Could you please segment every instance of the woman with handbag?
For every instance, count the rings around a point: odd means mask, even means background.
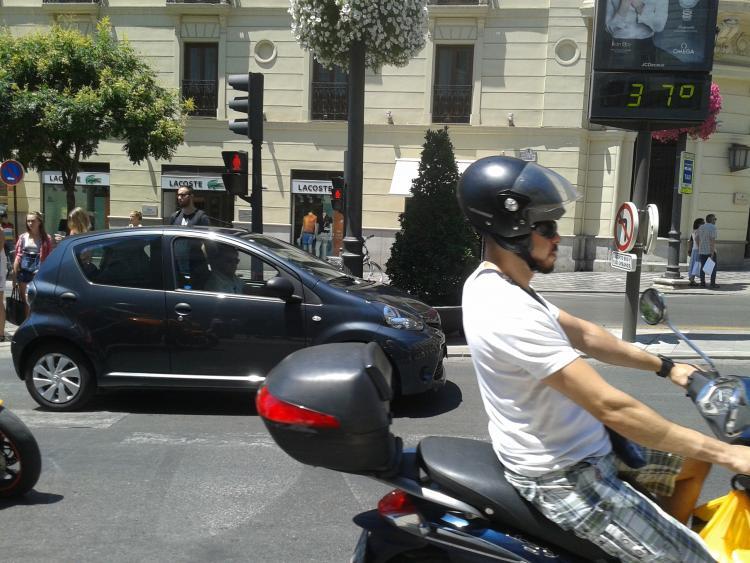
[[[27,294],[27,286],[33,279],[42,262],[46,259],[52,249],[52,240],[45,230],[41,213],[35,211],[27,214],[26,219],[26,232],[19,237],[16,245],[14,267],[15,280],[18,285],[20,297],[24,301],[26,317],[29,313],[29,308]]]

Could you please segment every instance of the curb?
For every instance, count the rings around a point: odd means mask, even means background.
[[[646,346],[638,346],[654,354],[663,354],[675,360],[703,360],[700,356],[692,350],[688,351],[675,351],[671,350],[672,346],[656,346],[652,347]],[[746,352],[738,351],[709,351],[704,350],[704,353],[713,360],[746,360],[750,359],[750,351]],[[447,358],[470,358],[470,354],[468,346],[448,346],[447,353]],[[582,357],[589,358],[588,355],[583,354]]]

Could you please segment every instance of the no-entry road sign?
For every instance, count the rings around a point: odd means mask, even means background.
[[[627,253],[634,247],[639,226],[638,210],[634,203],[630,202],[624,202],[619,208],[615,218],[615,226],[614,230],[615,246],[619,252]]]
[[[22,165],[18,162],[14,160],[7,160],[0,164],[0,178],[5,183],[9,185],[16,185],[21,182],[24,176],[24,170]]]

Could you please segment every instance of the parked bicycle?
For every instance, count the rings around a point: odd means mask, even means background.
[[[369,235],[363,239],[362,251],[363,259],[363,279],[379,283],[384,283],[385,279],[385,274],[382,268],[378,263],[371,259],[369,251],[366,245],[366,241],[374,237],[376,235]],[[343,259],[339,256],[328,256],[326,261],[343,271]]]

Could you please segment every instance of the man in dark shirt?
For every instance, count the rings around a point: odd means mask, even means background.
[[[194,197],[194,191],[192,187],[183,186],[178,189],[177,194],[177,204],[179,208],[170,218],[169,225],[190,226],[210,226],[209,217],[201,210],[196,208],[193,201]]]

